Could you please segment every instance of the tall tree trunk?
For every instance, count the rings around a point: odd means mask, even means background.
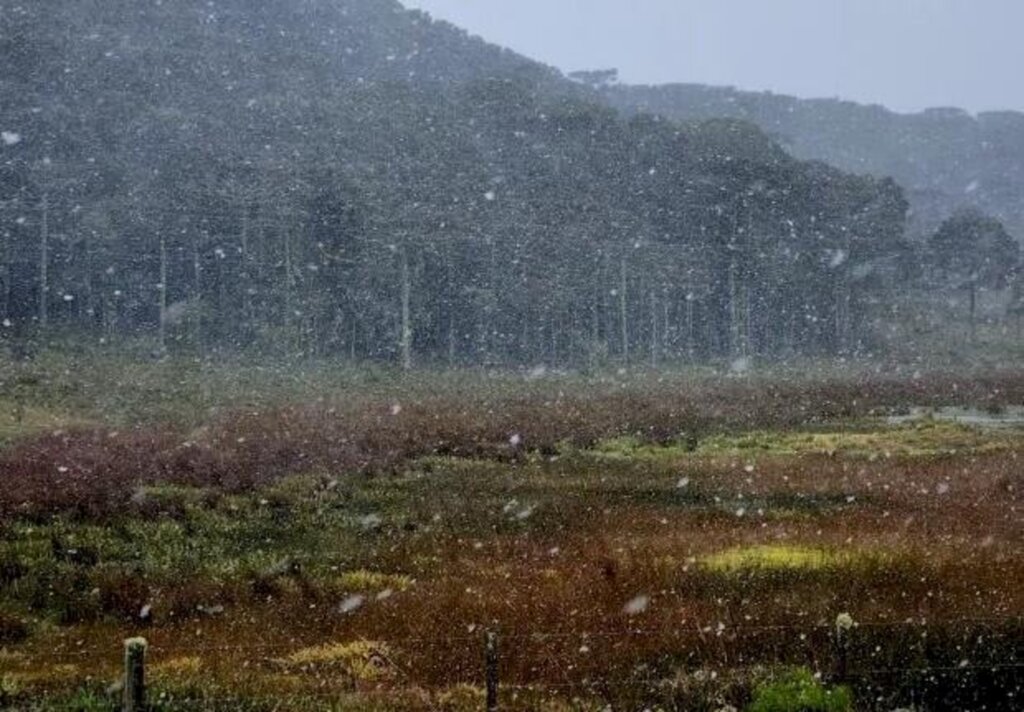
[[[976,322],[977,282],[972,279],[969,284],[969,317],[970,337],[973,344],[976,340],[977,333]]]
[[[193,280],[191,306],[191,319],[193,334],[193,342],[200,356],[202,356],[203,352],[201,315],[202,293],[201,275],[202,269],[198,234],[194,232],[192,242],[192,256]]]
[[[587,348],[588,368],[595,369],[598,365],[599,357],[604,350],[602,347],[601,328],[601,301],[596,298],[591,306],[592,315],[591,332],[590,341]]]
[[[731,259],[729,269],[729,313],[730,323],[729,327],[730,341],[730,356],[735,358],[742,355],[741,338],[739,286],[736,272],[737,268],[735,259]]]
[[[687,350],[688,360],[692,362],[695,357],[695,326],[694,322],[695,314],[695,296],[691,293],[687,293],[686,298],[687,339]]]
[[[242,331],[244,338],[248,339],[251,334],[254,316],[253,312],[252,295],[253,288],[251,282],[249,250],[249,233],[250,225],[249,204],[247,200],[243,205],[240,236],[240,274],[242,293]]]
[[[677,330],[673,329],[671,323],[671,305],[670,292],[667,288],[663,293],[662,298],[662,353],[669,357],[674,354],[677,344]]]
[[[87,230],[83,232],[84,252],[83,266],[84,272],[83,278],[84,298],[84,310],[89,327],[90,332],[95,328],[97,315],[96,310],[93,280],[93,264],[92,241],[89,237],[89,233]]]
[[[401,328],[400,341],[401,361],[403,370],[410,371],[413,365],[412,352],[413,330],[411,320],[411,279],[407,248],[403,245],[400,252],[401,268]]]
[[[1022,340],[1022,318],[1024,318],[1024,276],[1018,272],[1014,278],[1012,293],[1012,308],[1016,316],[1016,336],[1018,343]]]
[[[447,325],[447,364],[449,369],[453,369],[456,363],[457,351],[455,326],[458,300],[455,285],[453,261],[454,263],[453,253],[454,249],[450,244],[445,253],[445,292],[447,301],[445,317]]]
[[[626,256],[624,254],[621,258],[621,268],[619,293],[620,309],[621,333],[621,345],[623,361],[628,364],[630,355],[629,350],[628,306],[627,295],[627,281],[628,277]]]
[[[49,251],[49,195],[45,189],[42,196],[41,211],[40,249],[39,260],[39,275],[40,287],[38,309],[38,319],[40,327],[47,327],[48,317],[49,280],[48,273]]]
[[[657,296],[655,291],[652,287],[650,295],[651,319],[651,364],[652,368],[657,368],[659,359],[659,320]]]
[[[496,349],[495,338],[495,322],[498,309],[498,281],[497,276],[496,241],[492,235],[488,240],[488,284],[487,301],[485,309],[485,361],[488,366],[495,362],[495,353]]]
[[[579,317],[577,309],[578,303],[574,300],[569,307],[569,324],[567,354],[567,362],[571,365],[578,361],[579,349],[579,338],[580,332]]]
[[[733,323],[732,333],[734,342],[733,355],[742,358],[750,355],[750,303],[749,299],[750,293],[749,286],[741,275],[738,263],[734,261],[732,265],[730,282],[731,282],[732,319]]]
[[[550,364],[555,367],[558,361],[558,339],[560,331],[561,318],[560,309],[555,307],[549,310],[549,319],[548,319],[550,334]]]
[[[447,349],[447,361],[449,369],[453,369],[456,362],[456,339],[454,315],[450,311],[448,318]]]
[[[850,314],[849,314],[851,299],[848,276],[845,269],[839,277],[836,292],[836,342],[838,354],[845,354],[848,350],[850,339]]]
[[[283,249],[284,275],[282,287],[283,291],[283,317],[282,322],[285,333],[286,344],[290,351],[293,347],[293,336],[292,332],[293,310],[292,278],[293,278],[291,247],[291,236],[290,227],[284,227],[283,232]]]
[[[261,331],[265,333],[267,328],[273,324],[271,290],[268,285],[267,272],[268,263],[272,264],[271,251],[268,235],[267,217],[263,205],[257,204],[255,208],[256,214],[257,240],[254,251],[255,255],[253,274],[259,290],[259,297],[254,306],[254,327],[258,326]]]
[[[2,272],[0,272],[0,280],[2,278],[3,290],[0,294],[0,320],[9,321],[11,318],[11,303],[12,291],[11,278],[12,274],[11,265],[11,239],[9,233],[3,231],[0,235],[3,239],[3,255]]]
[[[159,308],[158,341],[161,354],[166,351],[167,304],[168,278],[166,244],[165,237],[161,233],[159,244]]]

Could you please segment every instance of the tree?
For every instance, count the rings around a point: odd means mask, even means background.
[[[1009,234],[1000,221],[973,208],[965,208],[958,211],[943,223],[930,241],[934,265],[945,278],[952,281],[954,287],[967,289],[969,296],[969,315],[972,338],[975,334],[975,321],[977,294],[978,289],[1004,289],[1020,260],[1020,246]]]
[[[572,79],[581,83],[597,88],[613,85],[618,82],[619,72],[617,69],[606,69],[604,70],[583,70],[571,72],[568,76]]]
[[[1024,265],[1019,265],[1010,278],[1012,289],[1012,295],[1010,304],[1008,308],[1008,314],[1015,318],[1017,340],[1020,341],[1022,337],[1022,324],[1024,324],[1024,273]]]

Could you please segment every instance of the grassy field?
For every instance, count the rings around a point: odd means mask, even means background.
[[[0,708],[115,710],[122,640],[136,634],[148,638],[151,694],[156,710],[482,710],[483,634],[500,634],[503,710],[770,710],[1019,709],[1024,660],[1023,432],[1011,424],[965,426],[936,417],[895,421],[915,407],[963,406],[995,414],[1024,404],[1024,372],[953,374],[805,368],[727,376],[698,371],[607,375],[421,374],[417,377],[320,365],[291,369],[53,355],[0,366]]]

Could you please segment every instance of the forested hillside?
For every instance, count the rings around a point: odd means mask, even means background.
[[[646,116],[623,119],[593,92],[544,67],[386,0],[205,1],[55,0],[45,3],[0,4],[0,320],[0,339],[23,346],[48,333],[69,332],[104,340],[143,336],[160,352],[248,348],[416,363],[481,364],[583,363],[607,357],[625,360],[849,352],[872,347],[865,305],[882,297],[900,256],[907,205],[897,184],[795,159],[751,124],[727,119],[683,126]]]
[[[799,158],[821,160],[847,171],[894,177],[906,190],[913,209],[910,231],[920,237],[927,236],[960,207],[974,207],[1000,218],[1020,241],[1024,235],[1024,114],[1016,112],[990,112],[973,116],[957,108],[938,108],[915,114],[899,114],[880,107],[829,99],[804,100],[786,96],[691,84],[655,86],[605,86],[602,91],[607,101],[628,113],[651,112],[683,121],[704,120],[716,116],[752,121]]]

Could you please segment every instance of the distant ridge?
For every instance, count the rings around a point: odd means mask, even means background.
[[[685,122],[726,116],[753,122],[799,158],[822,160],[843,170],[894,177],[907,191],[913,209],[911,230],[919,236],[929,233],[958,206],[976,206],[1002,219],[1018,239],[1024,239],[1024,113],[1011,111],[987,112],[975,116],[961,109],[941,107],[910,114],[897,113],[883,107],[833,99],[803,99],[777,94],[695,84],[670,84],[654,86],[614,84],[600,88],[607,102],[626,113],[649,112]]]

